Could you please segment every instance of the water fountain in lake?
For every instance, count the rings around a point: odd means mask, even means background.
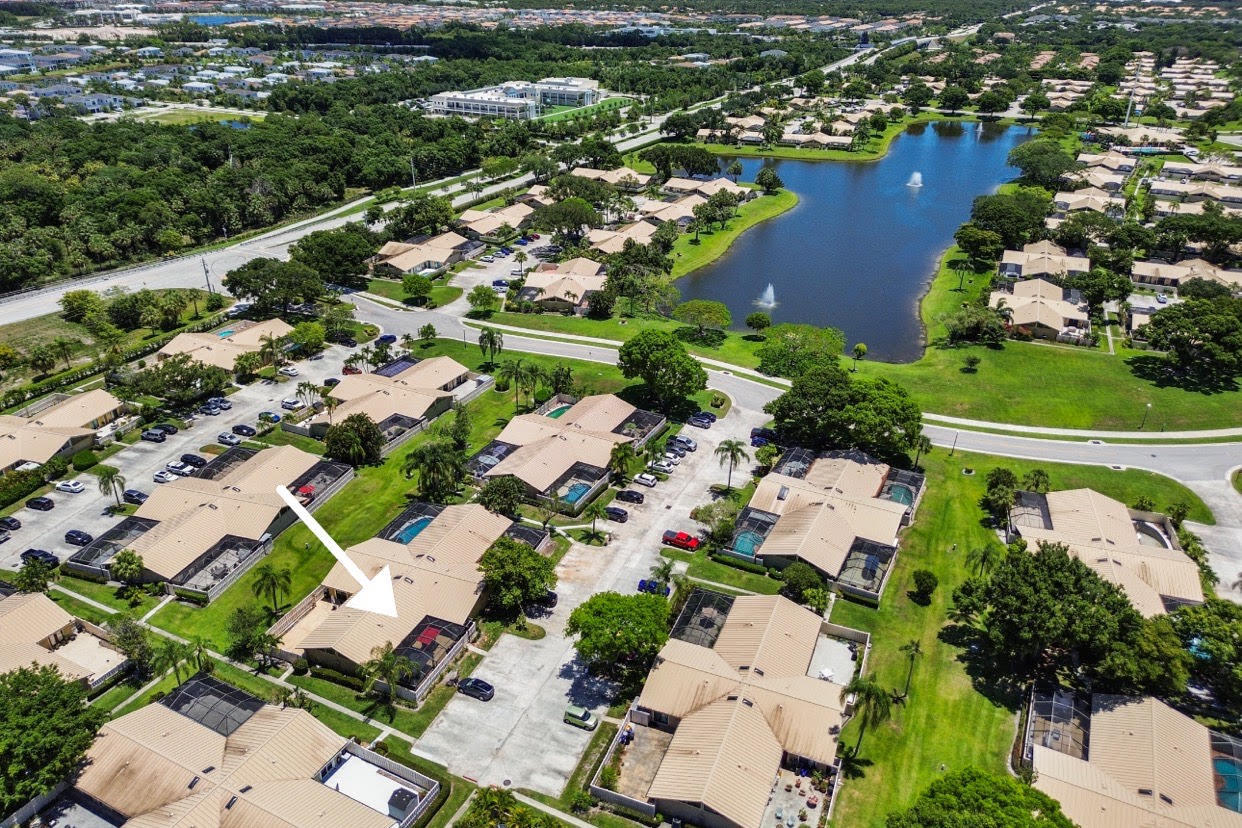
[[[922,173],[918,171],[913,171],[905,186],[917,188],[923,186],[923,180]]]
[[[773,283],[769,283],[763,291],[756,304],[761,307],[770,309],[776,306]]]

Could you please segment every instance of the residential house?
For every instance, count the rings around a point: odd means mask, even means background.
[[[658,226],[667,221],[672,221],[676,223],[683,229],[694,219],[694,208],[707,202],[707,198],[697,193],[692,193],[672,201],[659,201],[651,200],[644,203],[641,207],[645,220]]]
[[[1034,771],[1032,784],[1058,802],[1066,816],[1076,824],[1092,828],[1155,826],[1162,828],[1239,828],[1242,824],[1242,804],[1237,791],[1242,778],[1242,740],[1212,730],[1155,698],[1097,694],[1088,695],[1059,689],[1037,691],[1032,698],[1024,744],[1024,759]]]
[[[1176,161],[1166,161],[1161,170],[1162,175],[1188,178],[1192,180],[1202,180],[1226,183],[1235,183],[1242,182],[1242,167],[1214,162],[1201,163]]]
[[[911,519],[923,486],[923,476],[895,469],[860,453],[831,452],[819,455],[800,447],[787,450],[769,473],[761,479],[747,506],[740,513],[727,552],[737,558],[781,569],[795,561],[807,563],[836,585],[838,590],[868,600],[878,600],[897,552],[899,531]]]
[[[639,173],[628,167],[622,167],[608,171],[584,167],[577,167],[570,171],[571,175],[603,182],[625,191],[636,192],[646,187],[651,179],[650,175]]]
[[[624,249],[626,242],[631,240],[637,244],[644,245],[648,243],[658,228],[649,222],[645,221],[637,221],[614,230],[596,228],[589,230],[586,237],[592,248],[606,254],[618,253]]]
[[[1059,218],[1063,218],[1075,212],[1088,211],[1097,212],[1113,218],[1120,218],[1124,216],[1126,203],[1124,198],[1115,193],[1097,187],[1089,187],[1078,190],[1056,193],[1053,198],[1054,208]]]
[[[613,446],[628,441],[637,449],[665,427],[666,421],[662,415],[642,410],[613,395],[606,394],[586,397],[578,400],[557,395],[535,412],[513,417],[498,436],[470,460],[467,468],[475,478],[482,480],[511,475],[525,484],[529,496],[576,515],[609,481],[608,465]]]
[[[587,311],[590,294],[604,290],[606,277],[604,265],[582,256],[557,264],[546,263],[527,274],[524,284],[518,295],[518,300],[534,302],[546,311],[570,311],[580,313]]]
[[[1080,153],[1077,157],[1077,161],[1085,167],[1105,170],[1111,173],[1129,174],[1135,171],[1137,160],[1124,154],[1115,152],[1107,152],[1102,154]]]
[[[0,414],[0,473],[10,469],[43,465],[55,457],[69,457],[94,445],[98,435],[109,431],[108,426],[124,413],[124,404],[107,391],[97,389],[75,395],[54,395],[11,415]]]
[[[384,244],[370,261],[373,271],[378,274],[399,275],[414,273],[430,276],[438,275],[453,264],[480,255],[486,247],[482,242],[470,240],[457,233],[451,231],[432,237],[427,237],[411,242],[390,241]]]
[[[663,189],[668,192],[678,194],[697,194],[707,198],[720,191],[725,191],[743,200],[756,196],[756,191],[738,184],[727,178],[720,177],[709,179],[692,179],[673,177],[664,182]]]
[[[1010,520],[1013,530],[1033,548],[1039,543],[1065,544],[1070,555],[1079,559],[1102,578],[1118,586],[1140,613],[1147,617],[1161,614],[1179,605],[1204,603],[1204,596],[1197,565],[1180,549],[1175,528],[1165,515],[1130,509],[1117,500],[1086,488],[1046,493],[1019,492]]]
[[[127,660],[104,630],[73,617],[43,593],[16,593],[0,596],[0,674],[32,665],[54,667],[65,679],[81,681],[90,688],[99,686],[126,668]]]
[[[1033,338],[1080,344],[1087,341],[1090,330],[1090,324],[1085,304],[1069,301],[1071,292],[1049,281],[1037,278],[1014,282],[1011,290],[992,291],[989,305],[1001,310],[1011,331]]]
[[[1045,240],[1025,245],[1021,251],[1005,250],[999,266],[999,275],[1018,280],[1044,277],[1058,277],[1083,275],[1089,272],[1091,264],[1088,258],[1069,255],[1064,248],[1050,241]]]
[[[520,201],[510,205],[488,211],[467,209],[458,217],[458,225],[467,237],[497,243],[507,241],[527,225],[535,209],[529,205]]]
[[[158,825],[171,828],[254,826],[263,825],[296,828],[347,826],[354,828],[409,828],[436,800],[440,785],[434,780],[375,753],[334,732],[306,710],[269,704],[210,675],[198,674],[159,700],[103,725],[74,782],[75,794],[92,801],[94,811],[116,816],[115,824],[93,819],[90,824]]]
[[[228,329],[219,332],[185,333],[178,334],[156,354],[157,360],[164,360],[176,355],[185,354],[195,361],[234,372],[237,357],[246,353],[258,353],[271,341],[279,340],[292,332],[293,328],[281,319],[273,318],[259,322],[236,320],[230,322]]]

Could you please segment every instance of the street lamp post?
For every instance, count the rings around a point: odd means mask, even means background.
[[[1142,421],[1140,425],[1139,430],[1143,430],[1144,427],[1152,407],[1152,403],[1148,402],[1145,407],[1143,416]]]

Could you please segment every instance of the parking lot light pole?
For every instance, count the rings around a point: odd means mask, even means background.
[[[1152,407],[1152,403],[1148,402],[1145,407],[1143,416],[1142,421],[1139,427],[1139,430],[1143,430],[1148,417],[1150,413]]]

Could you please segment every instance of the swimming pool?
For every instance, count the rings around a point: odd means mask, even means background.
[[[559,418],[573,406],[567,404],[558,407],[550,411],[546,415],[547,417],[555,419]]]
[[[1217,755],[1212,758],[1212,762],[1218,786],[1216,793],[1219,805],[1235,812],[1242,812],[1242,762],[1233,757]]]
[[[760,547],[764,539],[762,535],[756,532],[749,530],[745,530],[737,534],[733,544],[733,551],[739,554],[754,557],[758,548]]]
[[[889,483],[884,486],[881,495],[882,497],[891,501],[906,505],[912,504],[914,499],[914,493],[912,489],[904,484],[893,483]]]
[[[409,543],[431,523],[433,518],[425,515],[419,517],[403,528],[394,536],[394,540],[401,543]]]
[[[562,497],[563,501],[571,505],[575,504],[590,491],[591,487],[589,484],[582,482],[576,482],[571,484],[566,492]]]
[[[225,338],[235,333],[235,331],[231,329],[227,329],[229,330],[220,331],[217,335],[222,338]]]

